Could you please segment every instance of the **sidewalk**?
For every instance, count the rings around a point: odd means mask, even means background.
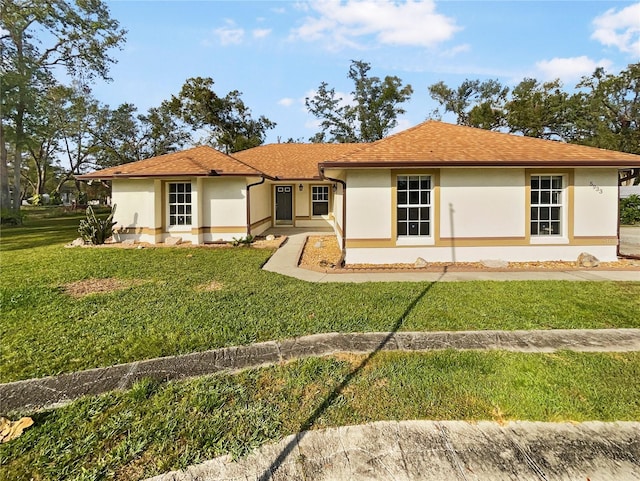
[[[541,280],[576,281],[640,281],[640,270],[626,271],[606,270],[589,270],[543,271],[523,271],[501,272],[490,271],[446,272],[387,272],[355,273],[351,272],[337,273],[326,273],[314,271],[298,267],[298,263],[307,237],[315,235],[326,235],[326,232],[303,232],[288,234],[287,240],[263,266],[264,270],[277,273],[309,282],[347,282],[351,283],[372,282],[437,282],[472,281],[518,281]]]
[[[226,456],[152,478],[146,481],[261,481],[274,480],[301,481],[305,480],[360,481],[383,480],[404,481],[478,481],[552,481],[637,481],[640,477],[640,422],[604,422],[571,423],[511,422],[502,424],[486,421],[474,423],[459,421],[384,421],[358,426],[350,426],[305,432],[290,436],[275,444],[264,446],[248,456],[235,462]]]
[[[589,330],[471,331],[435,332],[393,332],[316,334],[280,341],[271,341],[244,346],[231,347],[177,356],[165,357],[47,377],[0,384],[1,409],[4,414],[17,409],[36,409],[60,405],[86,395],[96,395],[118,389],[127,389],[140,379],[151,378],[161,381],[179,380],[199,376],[267,366],[302,358],[340,353],[371,354],[381,350],[419,352],[448,349],[469,350],[499,350],[534,353],[550,353],[559,350],[569,350],[579,352],[621,352],[640,351],[640,329],[597,329]]]

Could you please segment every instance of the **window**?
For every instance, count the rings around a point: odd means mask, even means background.
[[[325,185],[320,186],[312,186],[312,215],[315,216],[328,215],[329,211],[329,186]]]
[[[535,175],[531,177],[531,215],[530,232],[532,236],[558,236],[562,235],[562,220],[563,186],[563,177],[559,175]]]
[[[191,225],[192,221],[191,188],[191,183],[187,182],[183,182],[179,183],[169,183],[169,226]]]
[[[432,187],[431,176],[427,175],[405,176],[397,176],[397,236],[431,236],[431,203]]]

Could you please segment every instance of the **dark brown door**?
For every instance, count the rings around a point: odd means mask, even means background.
[[[293,187],[289,185],[275,185],[276,192],[275,193],[276,224],[293,224]]]

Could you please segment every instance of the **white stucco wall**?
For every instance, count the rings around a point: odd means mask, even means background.
[[[203,190],[200,200],[202,211],[202,226],[211,228],[220,232],[204,233],[203,241],[229,240],[246,235],[246,182],[245,178],[226,177],[222,178],[207,179],[202,182]]]
[[[303,184],[303,189],[301,192],[299,189],[300,182],[298,182],[293,184],[294,198],[294,214],[296,218],[301,217],[308,217],[310,214],[310,205],[309,198],[311,189],[309,184]]]
[[[574,236],[617,236],[618,214],[618,174],[616,169],[601,169],[591,168],[589,169],[576,169],[574,176],[574,203],[575,207],[574,216]]]
[[[117,179],[112,181],[112,201],[116,208],[114,219],[116,223],[114,227],[117,233],[114,237],[121,242],[128,239],[137,241],[153,243],[159,242],[163,236],[156,234],[156,229],[162,226],[161,206],[156,200],[161,197],[161,185],[159,181],[151,179]],[[124,232],[122,228],[128,228]]]
[[[343,211],[344,193],[344,189],[342,185],[338,183],[338,186],[333,198],[334,199],[333,206],[334,225],[333,225],[338,241],[339,246],[342,250],[343,247],[342,242],[342,234],[344,227]]]
[[[419,256],[429,262],[476,262],[488,259],[496,259],[514,262],[541,261],[553,261],[562,260],[575,261],[582,252],[587,252],[595,256],[602,261],[613,261],[617,259],[615,245],[572,246],[562,245],[498,246],[492,247],[454,247],[407,247],[385,248],[347,248],[346,264],[395,264],[400,263],[413,264]]]
[[[566,187],[563,199],[563,221],[564,237],[528,237],[527,187],[530,179],[525,168],[500,168],[462,169],[441,168],[439,172],[439,204],[435,205],[439,221],[439,233],[428,246],[422,239],[391,239],[392,208],[391,187],[392,171],[350,171],[347,175],[347,242],[354,241],[347,251],[346,260],[347,264],[360,263],[384,264],[391,263],[413,263],[419,256],[431,262],[475,262],[486,259],[499,259],[516,262],[565,260],[574,262],[582,252],[592,253],[602,261],[616,260],[617,210],[617,169],[579,168],[565,170],[567,182],[573,175],[573,188]]]
[[[272,186],[270,182],[265,182],[265,183],[251,187],[250,190],[250,211],[251,222],[254,223],[267,218],[271,218],[271,201],[272,203],[271,192]],[[252,235],[258,235],[272,226],[270,219],[269,221],[253,228],[252,229]]]
[[[525,169],[480,169],[467,168],[463,169],[440,169],[440,236],[444,238],[523,237],[525,233]]]
[[[138,180],[120,179],[112,180],[112,202],[117,205],[114,219],[117,223],[117,226],[140,228],[144,227],[151,228],[155,227],[155,185],[153,179]]]
[[[391,192],[391,175],[389,170],[357,170],[347,172],[347,217],[346,222],[348,239],[378,239],[391,237],[391,209],[392,205]]]

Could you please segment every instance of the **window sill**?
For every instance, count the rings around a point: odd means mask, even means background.
[[[397,237],[396,242],[396,246],[413,246],[417,247],[426,246],[432,246],[436,244],[432,236],[404,236],[402,237]]]
[[[538,237],[530,236],[530,243],[533,245],[540,245],[561,244],[569,244],[569,238],[562,236],[536,236]]]

